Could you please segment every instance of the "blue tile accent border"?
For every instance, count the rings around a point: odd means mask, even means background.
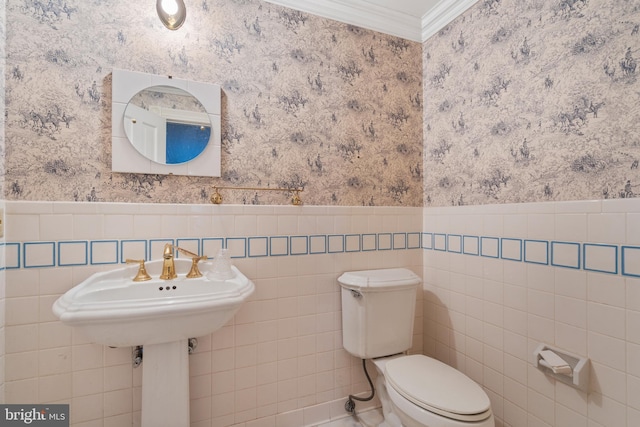
[[[446,247],[448,252],[456,253],[461,254],[463,250],[463,242],[462,235],[452,234],[447,235],[447,240]]]
[[[19,243],[5,243],[5,269],[17,269],[21,267],[21,249]]]
[[[124,263],[127,258],[139,259],[143,259],[148,262],[151,258],[149,255],[149,246],[151,243],[145,240],[120,240],[120,263]]]
[[[514,238],[500,238],[500,246],[501,258],[506,260],[515,261],[523,261],[522,246],[522,240]]]
[[[363,234],[362,237],[362,251],[376,251],[378,248],[378,241],[377,234]]]
[[[60,241],[58,244],[58,266],[75,266],[88,265],[89,261],[88,256],[88,241]]]
[[[328,235],[328,253],[340,253],[345,252],[345,235]]]
[[[411,232],[407,233],[407,245],[406,249],[417,249],[421,248],[421,233],[414,232]]]
[[[118,264],[119,246],[117,240],[105,240],[103,241],[91,241],[89,247],[90,254],[89,259],[91,265]],[[101,251],[100,247],[106,248]],[[100,256],[104,253],[104,257]]]
[[[378,236],[378,250],[391,250],[393,246],[392,247],[393,244],[392,233],[379,233]]]
[[[290,236],[290,255],[307,255],[309,252],[308,236]]]
[[[0,242],[4,255],[4,265],[0,265],[0,269],[37,268],[118,264],[124,263],[126,258],[150,260],[160,258],[165,243],[175,243],[195,252],[213,257],[220,248],[230,248],[233,258],[255,258],[260,257],[350,253],[397,250],[430,250],[551,266],[633,277],[640,277],[640,246],[593,243],[586,243],[490,236],[479,236],[450,233],[422,232],[392,232],[353,234],[330,234],[236,237],[170,238],[76,241],[71,240],[57,241]]]
[[[361,235],[357,234],[350,234],[345,236],[345,252],[360,252],[362,247],[361,240]]]
[[[393,237],[392,241],[393,245],[393,250],[407,249],[407,234],[405,233],[393,233]]]
[[[541,240],[531,240],[525,239],[523,253],[524,251],[524,262],[545,265],[549,265],[549,242]],[[543,255],[541,256],[535,251],[542,251]]]
[[[205,238],[201,239],[201,247],[200,252],[203,256],[206,255],[210,259],[215,257],[215,256],[221,248],[225,248],[224,238],[218,237],[220,238]]]
[[[480,238],[480,252],[481,256],[485,257],[494,258],[500,258],[500,239],[496,237],[484,237],[484,236]]]
[[[2,271],[6,269],[6,261],[7,255],[6,257],[5,251],[6,247],[4,242],[0,242],[0,271]]]
[[[621,246],[621,256],[622,260],[621,265],[622,272],[620,273],[624,276],[635,277],[640,277],[640,246]],[[629,258],[630,260],[626,259]]]
[[[247,258],[247,238],[243,237],[232,237],[225,239],[225,246],[229,251],[231,259],[238,258]]]
[[[432,250],[434,246],[433,243],[433,233],[422,233],[422,247],[423,249]]]
[[[269,240],[270,253],[269,251],[270,256],[284,256],[288,255],[289,246],[289,240],[287,236],[272,236]]]
[[[581,267],[580,243],[570,242],[551,241],[551,266],[562,267],[567,268],[580,269]],[[561,259],[562,255],[572,257],[574,259],[568,260]],[[567,261],[576,261],[574,262],[565,262]],[[561,254],[560,251],[566,252]],[[575,252],[573,253],[566,253],[568,252]]]
[[[479,236],[463,235],[462,242],[463,254],[479,256],[480,254],[480,240]]]
[[[447,251],[447,235],[442,233],[434,233],[433,236],[433,249],[439,251]]]
[[[310,245],[309,254],[326,254],[328,250],[327,245],[327,235],[313,235],[309,237],[309,247]]]
[[[56,265],[56,247],[55,242],[27,242],[23,244],[23,250],[24,268],[53,267]]]
[[[248,257],[252,258],[257,257],[264,257],[268,256],[268,237],[250,237],[248,240]]]
[[[584,270],[612,274],[618,274],[618,246],[605,244],[597,244],[585,243],[583,246],[583,250]],[[593,260],[592,256],[598,256],[598,260]],[[590,254],[589,257],[586,255]],[[604,259],[606,257],[609,259]]]

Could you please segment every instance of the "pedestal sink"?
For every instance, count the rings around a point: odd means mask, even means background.
[[[188,339],[210,334],[228,322],[254,290],[254,284],[233,265],[231,278],[219,279],[213,274],[211,264],[201,263],[202,278],[187,278],[186,274],[192,265],[191,259],[175,259],[175,267],[178,277],[172,280],[161,280],[157,278],[160,274],[163,260],[149,261],[145,267],[153,278],[147,281],[133,282],[138,267],[130,266],[95,274],[70,290],[58,299],[52,307],[53,312],[64,324],[74,327],[92,342],[114,347],[143,346],[142,427],[189,427]]]

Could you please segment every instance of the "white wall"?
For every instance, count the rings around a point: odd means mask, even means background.
[[[346,415],[343,404],[349,393],[369,391],[359,361],[342,350],[340,293],[336,279],[344,270],[404,266],[421,273],[421,208],[389,208],[198,205],[32,202],[8,202],[6,256],[7,296],[6,403],[70,403],[72,426],[121,426],[139,424],[141,369],[132,369],[130,348],[113,349],[90,343],[56,320],[50,308],[57,297],[95,272],[122,267],[118,262],[125,258],[159,259],[167,239],[189,249],[212,255],[223,240],[231,249],[234,263],[256,284],[256,292],[227,326],[208,337],[200,337],[196,352],[190,356],[192,426],[303,426]],[[422,351],[422,310],[417,310],[413,352]]]
[[[612,426],[619,427],[640,425],[640,262],[640,199],[493,205],[425,209],[423,243],[426,248],[424,255],[424,352],[453,365],[484,386],[490,396],[499,425],[518,427],[531,426]],[[592,359],[590,393],[582,392],[544,375],[533,366],[533,352],[538,343],[546,343]]]

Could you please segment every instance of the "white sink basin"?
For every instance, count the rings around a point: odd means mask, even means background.
[[[76,328],[87,338],[96,343],[117,347],[167,343],[206,335],[220,328],[232,318],[242,304],[254,291],[254,284],[236,268],[232,267],[234,275],[231,279],[222,280],[212,277],[210,263],[199,263],[203,278],[185,278],[191,266],[191,261],[187,259],[174,259],[178,278],[171,280],[158,279],[163,263],[162,259],[146,263],[147,270],[153,279],[142,282],[133,282],[138,266],[129,266],[93,275],[61,296],[52,307],[53,312],[63,323]]]

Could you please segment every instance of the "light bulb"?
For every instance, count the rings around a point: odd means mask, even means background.
[[[186,7],[183,0],[157,0],[156,5],[157,12],[160,19],[165,26],[166,27],[171,30],[175,30],[181,27],[186,18]]]
[[[178,5],[176,1],[174,0],[162,0],[161,5],[161,6],[165,13],[169,15],[175,15],[178,10]]]

